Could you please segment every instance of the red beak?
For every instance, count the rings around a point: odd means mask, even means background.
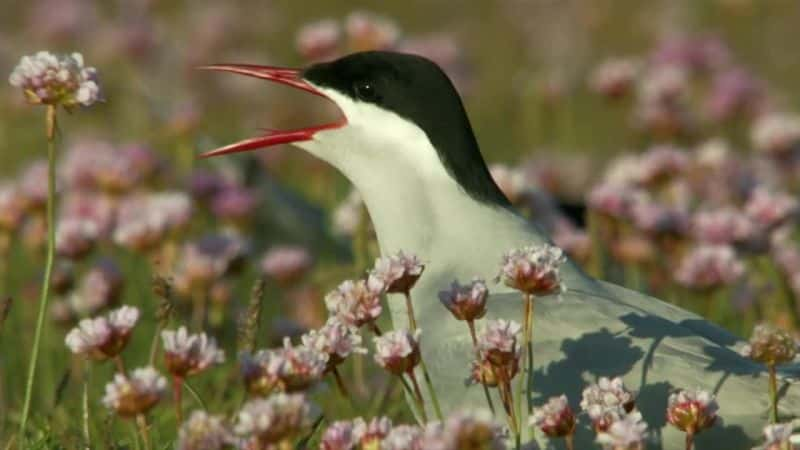
[[[262,136],[247,139],[203,153],[200,157],[204,158],[226,154],[254,150],[281,144],[311,140],[318,131],[339,128],[347,124],[346,118],[342,115],[339,121],[320,125],[293,130],[277,131],[272,130]],[[217,64],[213,65],[202,66],[197,69],[230,72],[252,77],[264,79],[287,85],[330,100],[327,96],[303,79],[300,75],[301,71],[297,69],[241,64]]]

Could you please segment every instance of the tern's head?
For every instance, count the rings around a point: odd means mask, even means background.
[[[249,139],[209,152],[203,156],[212,156],[267,147],[279,144],[292,143],[331,163],[353,179],[359,171],[379,172],[388,168],[408,174],[408,180],[446,177],[453,180],[468,194],[478,200],[506,206],[507,201],[491,178],[479,150],[460,97],[446,74],[434,63],[422,57],[390,52],[362,52],[300,70],[250,65],[213,65],[205,68],[243,74],[282,83],[323,97],[334,103],[341,112],[340,120],[322,125],[289,131],[273,131],[263,136]]]

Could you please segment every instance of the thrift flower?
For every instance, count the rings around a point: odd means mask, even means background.
[[[374,267],[369,273],[368,284],[372,290],[383,291],[390,293],[406,293],[410,291],[421,275],[425,267],[415,255],[407,255],[400,251],[397,254],[376,259]]]
[[[609,59],[611,60],[605,61],[595,68],[591,74],[589,81],[589,85],[592,90],[609,98],[617,98],[622,97],[628,94],[633,86],[639,71],[640,66],[637,61],[629,59]]]
[[[220,416],[210,415],[204,411],[196,410],[191,415],[188,420],[181,425],[178,435],[178,440],[176,446],[176,450],[223,450],[228,445],[233,442],[233,438],[225,425],[223,420]]]
[[[764,230],[772,230],[797,217],[798,212],[800,208],[797,201],[793,196],[783,193],[772,193],[764,187],[757,187],[751,194],[744,208],[746,214],[750,218]]]
[[[740,352],[741,355],[763,364],[774,366],[787,363],[793,361],[800,348],[790,333],[766,324],[759,324],[754,329],[748,344],[743,347]]]
[[[362,338],[356,330],[344,324],[336,317],[329,318],[324,326],[318,330],[312,330],[305,334],[301,338],[304,346],[328,355],[327,367],[326,371],[328,371],[345,360],[349,356],[354,353],[359,353],[363,354],[367,353],[367,349],[361,346]]]
[[[297,246],[281,246],[272,248],[266,253],[261,261],[261,269],[264,274],[272,278],[281,286],[287,286],[292,284],[301,279],[309,270],[313,264],[313,259],[309,252],[306,248]]]
[[[667,421],[678,429],[688,434],[693,435],[698,433],[714,425],[717,419],[717,414],[719,407],[713,394],[709,392],[701,390],[693,391],[681,390],[670,395],[667,408]]]
[[[350,421],[336,421],[329,426],[322,435],[320,443],[320,450],[351,450],[355,448],[356,442],[354,434],[354,424]]]
[[[410,425],[400,425],[392,428],[386,437],[382,441],[379,448],[382,450],[424,450],[422,446],[423,432],[419,427]]]
[[[84,319],[66,335],[65,342],[72,352],[76,354],[84,354],[93,359],[101,361],[116,356],[123,350],[129,339],[132,330],[139,318],[139,311],[136,307],[124,306],[111,312],[107,315],[92,319]]]
[[[518,336],[521,330],[520,324],[514,321],[508,321],[501,319],[487,321],[485,329],[478,339],[478,347],[481,353],[494,365],[504,366],[508,363],[519,359],[520,355],[520,348],[518,344]]]
[[[612,423],[607,430],[599,433],[596,440],[600,444],[607,450],[643,450],[645,437],[647,429],[647,424],[643,422],[641,413],[636,411],[627,415],[623,418]]]
[[[88,254],[92,249],[99,234],[99,230],[94,222],[78,218],[69,218],[61,220],[56,229],[56,250],[57,254],[65,258],[74,259],[80,259]]]
[[[223,363],[225,359],[223,350],[218,347],[214,338],[209,338],[205,333],[189,334],[186,328],[182,326],[177,331],[165,330],[161,332],[167,370],[174,376],[181,378],[201,372],[213,365]]]
[[[167,384],[166,379],[162,376],[152,367],[135,369],[129,377],[119,373],[114,375],[114,380],[106,385],[105,392],[102,402],[108,408],[113,410],[123,417],[133,417],[137,415],[146,413],[160,401],[164,394]]]
[[[547,244],[537,246],[529,246],[509,251],[503,257],[502,265],[498,280],[502,280],[506,285],[527,294],[542,296],[557,293],[562,290],[561,281],[559,274],[559,267],[566,262],[566,258],[560,248]]]
[[[382,308],[380,301],[380,291],[373,288],[364,280],[353,281],[345,280],[335,290],[326,295],[325,303],[329,313],[336,316],[344,323],[351,326],[358,327],[368,323],[373,323],[380,315]]]
[[[79,53],[57,56],[44,50],[30,56],[23,56],[9,77],[9,81],[12,86],[22,89],[28,102],[34,104],[61,105],[68,109],[79,105],[84,106],[90,106],[101,99],[100,89],[97,80],[96,70],[92,67],[85,67],[83,56]]]
[[[768,155],[776,157],[782,157],[787,155],[794,151],[800,143],[800,117],[781,113],[771,113],[763,116],[756,121],[751,130],[751,139],[754,147],[758,150]]]
[[[580,406],[588,415],[592,421],[595,430],[599,432],[606,431],[611,424],[633,411],[635,404],[635,393],[627,390],[624,386],[622,379],[618,377],[611,379],[602,376],[596,384],[592,384],[583,390]]]
[[[307,24],[301,27],[296,36],[296,47],[301,56],[307,60],[313,62],[333,59],[338,54],[342,31],[338,21],[331,19],[324,19],[311,23]]]
[[[484,281],[479,279],[474,279],[469,285],[461,285],[455,280],[448,291],[439,291],[439,298],[442,303],[452,314],[457,320],[472,321],[482,318],[486,313],[486,302],[488,295],[488,289]]]
[[[702,245],[693,249],[681,260],[674,274],[675,280],[684,286],[698,290],[711,289],[730,284],[739,279],[744,273],[744,265],[736,256],[732,248],[725,246]]]
[[[771,424],[765,426],[763,430],[766,442],[762,445],[753,449],[754,450],[792,450],[795,448],[792,444],[793,431],[798,425],[798,421],[795,421],[787,423]]]
[[[270,444],[276,444],[286,439],[290,439],[299,435],[310,426],[311,407],[303,395],[278,393],[267,398],[258,398],[248,401],[238,413],[234,430],[238,434],[261,446],[255,448],[262,448]]]
[[[442,424],[433,423],[428,425],[425,430],[421,445],[422,449],[448,450],[455,449],[472,449],[503,450],[507,448],[504,443],[505,437],[501,429],[494,421],[493,415],[484,408],[471,411],[457,411],[449,415]]]
[[[124,283],[124,277],[118,266],[111,259],[103,259],[93,266],[85,275],[77,288],[69,298],[70,305],[77,313],[86,315],[95,313],[103,308],[116,303],[122,291]]]
[[[413,333],[407,330],[397,330],[389,332],[381,336],[374,338],[375,348],[375,361],[382,367],[391,373],[397,375],[401,375],[410,372],[419,364],[421,357],[419,345],[419,341],[421,330],[417,329]]]
[[[392,422],[388,417],[373,417],[368,422],[360,417],[356,418],[353,422],[353,436],[355,440],[363,449],[374,448],[389,434],[392,428]]]
[[[568,403],[567,399],[565,395],[550,398],[546,404],[539,408],[535,408],[529,420],[530,426],[537,427],[548,437],[563,437],[572,435],[575,431],[576,419],[574,414]]]

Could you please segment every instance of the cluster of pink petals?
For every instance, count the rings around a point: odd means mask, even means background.
[[[590,75],[588,84],[591,89],[596,92],[610,98],[617,98],[622,97],[628,94],[634,86],[641,67],[638,61],[631,59],[617,58],[604,61],[594,69]]]
[[[547,244],[537,246],[529,246],[512,250],[504,254],[498,279],[508,286],[524,293],[541,296],[559,293],[563,289],[559,273],[560,266],[566,262],[566,258],[560,248]]]
[[[641,412],[634,411],[629,414],[625,415],[622,419],[614,421],[605,431],[598,433],[596,441],[608,450],[643,450],[647,431],[647,425],[642,419]]]
[[[325,296],[325,305],[330,314],[336,316],[344,323],[350,326],[359,327],[365,324],[374,322],[382,313],[381,298],[382,290],[373,288],[366,280],[345,280],[337,288]]]
[[[298,246],[280,246],[269,249],[262,259],[260,264],[262,272],[273,279],[279,284],[284,286],[292,284],[302,278],[309,270],[313,264],[313,258],[306,248]]]
[[[759,187],[754,189],[744,207],[744,210],[748,217],[763,230],[772,230],[797,217],[800,206],[797,201],[793,196],[783,193],[774,193],[763,187]]]
[[[169,330],[164,330],[161,334],[165,356],[166,366],[169,372],[175,376],[181,378],[201,372],[213,365],[223,363],[225,359],[224,351],[218,347],[214,338],[208,337],[205,333],[189,334],[185,326],[181,326],[177,331]]]
[[[789,332],[774,327],[767,324],[759,324],[754,327],[752,335],[748,343],[740,349],[740,354],[755,361],[772,366],[788,363],[793,361],[800,350],[800,345]]]
[[[689,158],[683,150],[668,146],[658,146],[652,148],[639,157],[638,170],[635,175],[639,183],[647,185],[657,184],[679,175],[685,172],[689,166]]]
[[[707,391],[701,390],[692,391],[690,390],[681,390],[670,395],[668,400],[667,411],[667,421],[681,431],[694,434],[702,431],[714,425],[717,419],[717,414],[719,407],[713,394]]]
[[[190,416],[181,426],[178,433],[178,437],[176,445],[176,450],[212,450],[223,449],[227,445],[231,445],[235,443],[235,439],[225,424],[223,418],[219,416],[209,414],[201,410],[195,410]]]
[[[302,391],[314,385],[322,378],[328,367],[329,354],[314,348],[303,345],[293,346],[287,336],[284,340],[282,348],[259,351],[251,356],[246,354],[242,356],[241,368],[248,390],[262,394],[267,394],[276,389],[287,392],[297,392]]]
[[[362,347],[362,338],[358,330],[343,323],[336,317],[330,317],[327,321],[324,326],[319,329],[310,331],[301,337],[303,345],[307,347],[328,355],[328,368],[329,370],[346,359],[349,356],[354,353],[363,354],[367,353],[366,348]]]
[[[401,375],[414,369],[419,363],[421,358],[420,351],[420,340],[421,330],[418,329],[413,332],[406,330],[395,330],[374,338],[375,349],[374,360],[384,369],[396,375]]]
[[[743,263],[738,259],[733,249],[728,246],[701,245],[692,249],[681,261],[674,274],[675,280],[684,286],[694,289],[709,289],[734,283],[744,274],[745,270]]]
[[[771,113],[763,116],[758,119],[753,126],[751,132],[751,138],[754,148],[768,155],[779,157],[785,156],[795,151],[800,143],[800,117],[781,113]]]
[[[91,319],[84,319],[66,335],[65,342],[72,352],[76,354],[84,354],[94,359],[101,360],[116,356],[124,348],[139,317],[139,311],[136,307],[124,306],[111,312],[107,315]]]
[[[488,320],[482,333],[478,338],[478,347],[481,353],[485,355],[490,360],[499,364],[507,363],[510,360],[518,360],[520,355],[519,334],[521,330],[521,325],[513,320],[508,321],[503,319]]]
[[[698,242],[715,245],[731,245],[748,243],[757,238],[758,228],[748,216],[732,208],[722,208],[717,210],[701,211],[694,214],[691,221],[691,234]]]
[[[635,393],[626,389],[621,378],[613,378],[601,377],[596,384],[592,384],[583,390],[582,395],[581,408],[590,418],[596,431],[606,431],[610,425],[632,411],[635,405]]]
[[[256,398],[245,403],[237,415],[234,431],[248,441],[243,448],[264,448],[270,444],[274,445],[288,438],[296,437],[310,426],[311,416],[311,406],[303,395],[279,393],[266,398]]]
[[[472,321],[482,318],[487,312],[486,303],[488,295],[488,289],[484,281],[479,279],[473,279],[468,285],[462,285],[455,281],[451,284],[450,290],[440,291],[438,295],[441,302],[452,314],[457,320]]]
[[[167,385],[166,379],[162,376],[152,367],[145,367],[133,371],[130,376],[119,373],[115,374],[114,380],[106,385],[105,394],[102,401],[105,406],[113,410],[122,417],[131,417],[145,413],[157,404],[164,395]]]
[[[124,277],[118,266],[111,259],[102,259],[87,271],[77,287],[69,297],[69,305],[73,311],[79,315],[93,314],[105,307],[115,303],[121,294],[124,282]]]
[[[560,395],[562,396],[550,398],[546,404],[539,408],[535,408],[529,420],[530,426],[538,428],[548,437],[563,437],[574,433],[576,424],[576,417],[568,403],[566,395]]]
[[[9,81],[12,86],[23,89],[28,101],[32,103],[52,105],[60,105],[68,108],[80,105],[85,106],[90,106],[101,99],[100,89],[97,80],[96,68],[84,66],[83,56],[79,53],[74,53],[67,55],[55,55],[45,51],[41,51],[33,55],[23,56],[9,77]]]
[[[422,274],[425,267],[416,255],[407,255],[402,250],[397,253],[389,256],[377,258],[373,267],[369,273],[367,282],[369,287],[374,291],[382,291],[390,293],[404,293],[409,292]]]
[[[765,441],[762,445],[755,448],[752,450],[793,450],[796,448],[793,444],[792,439],[797,435],[793,435],[793,431],[800,425],[800,421],[794,420],[796,421],[785,423],[779,423],[766,425],[763,430]]]

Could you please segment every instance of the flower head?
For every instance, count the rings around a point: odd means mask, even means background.
[[[181,378],[201,372],[213,365],[223,363],[225,358],[223,350],[218,348],[214,338],[209,338],[205,333],[195,334],[189,334],[186,328],[182,326],[177,331],[165,330],[161,332],[167,370],[175,376]]]
[[[501,450],[505,449],[503,430],[494,422],[492,413],[484,409],[466,411],[457,411],[451,414],[441,423],[431,423],[426,427],[420,448],[427,450],[448,450],[471,449]]]
[[[717,419],[717,414],[719,407],[713,394],[707,391],[699,390],[695,391],[681,390],[670,395],[667,408],[667,421],[681,431],[691,434],[695,434],[713,426]]]
[[[596,440],[608,450],[644,450],[644,441],[647,429],[647,424],[642,421],[642,415],[638,411],[634,411],[623,418],[612,423],[607,430],[599,433]]]
[[[16,230],[21,225],[25,212],[25,202],[20,197],[19,189],[15,186],[9,183],[0,183],[0,230],[8,232]]]
[[[689,159],[685,152],[673,147],[667,146],[658,146],[649,150],[639,158],[639,167],[636,173],[637,181],[642,184],[649,185],[657,185],[682,173],[689,167]]]
[[[520,347],[518,344],[518,335],[521,329],[520,324],[514,321],[508,321],[501,319],[488,321],[483,332],[478,338],[478,348],[482,355],[493,364],[504,366],[511,362],[518,360],[520,356]]]
[[[321,438],[320,446],[320,450],[353,450],[356,443],[354,432],[354,424],[350,421],[335,421],[326,429]]]
[[[267,398],[258,398],[248,401],[237,414],[237,420],[234,429],[236,433],[262,445],[277,443],[285,439],[297,436],[306,429],[310,424],[311,407],[303,395],[278,393]]]
[[[381,336],[374,338],[375,348],[375,361],[382,367],[391,373],[397,375],[401,375],[412,370],[419,364],[421,357],[419,345],[421,330],[417,329],[416,331],[412,332],[408,330],[397,330],[389,332]]]
[[[379,448],[382,450],[424,450],[422,446],[423,430],[417,426],[409,425],[400,425],[392,428],[386,437],[382,441]]]
[[[56,55],[45,51],[41,51],[33,55],[23,56],[9,77],[9,81],[12,86],[23,89],[27,100],[34,104],[59,105],[69,108],[80,105],[85,106],[91,106],[101,98],[96,72],[93,67],[85,67],[83,57],[80,53],[73,53],[69,55]]]
[[[325,300],[326,307],[331,314],[336,316],[344,323],[351,326],[359,327],[365,324],[373,322],[378,318],[382,310],[380,299],[381,292],[373,288],[364,280],[353,281],[351,280],[346,280],[339,285],[335,290],[326,295]]]
[[[439,292],[439,298],[442,303],[453,315],[458,320],[472,321],[482,318],[486,313],[486,302],[488,294],[488,289],[484,281],[476,278],[469,285],[462,285],[455,281],[452,284],[449,290]]]
[[[91,251],[98,236],[99,231],[95,223],[91,221],[79,218],[70,218],[68,217],[60,221],[59,225],[56,230],[56,252],[61,256],[72,259],[79,259],[85,256]]]
[[[794,420],[793,422],[772,424],[766,425],[763,430],[766,442],[753,450],[793,450],[794,448],[791,441],[793,430],[797,427],[800,422]]]
[[[612,59],[604,62],[594,69],[589,80],[589,85],[593,91],[611,98],[617,98],[622,97],[629,93],[637,77],[640,67],[639,62],[629,59]]]
[[[498,278],[508,286],[527,294],[542,296],[557,293],[562,290],[559,268],[566,260],[562,250],[557,247],[547,244],[539,246],[529,246],[507,252],[503,257],[502,266]]]
[[[354,11],[348,15],[345,21],[345,29],[348,40],[348,44],[351,51],[379,50],[388,49],[392,47],[398,42],[400,35],[400,29],[394,22],[385,17],[364,11]]]
[[[587,200],[588,207],[593,210],[606,216],[618,219],[626,218],[630,214],[630,210],[636,198],[636,192],[627,186],[608,182],[593,187],[589,193]]]
[[[725,246],[701,245],[691,250],[681,261],[674,274],[675,280],[687,287],[695,289],[711,289],[732,283],[741,277],[744,273],[744,265],[736,256],[732,248]]]
[[[182,424],[178,433],[177,450],[222,450],[227,445],[232,443],[233,437],[226,427],[222,418],[214,415],[210,415],[204,411],[196,410],[190,415],[189,419]]]
[[[796,116],[779,113],[772,113],[763,116],[756,121],[751,130],[751,139],[754,147],[758,150],[768,155],[776,157],[782,157],[788,155],[798,148],[800,144],[800,117]]]
[[[114,380],[105,386],[105,394],[102,401],[105,406],[115,411],[122,417],[131,417],[145,413],[155,406],[163,396],[167,386],[166,379],[162,376],[151,366],[134,370],[129,377],[120,373],[115,374]]]
[[[746,215],[764,230],[772,230],[792,219],[797,217],[800,207],[797,200],[793,196],[783,193],[773,193],[762,187],[754,189],[744,208]]]
[[[425,267],[415,255],[407,255],[400,251],[397,254],[376,259],[375,264],[368,277],[368,284],[373,290],[391,293],[405,293],[410,291],[421,275]]]
[[[606,431],[610,425],[632,411],[635,405],[635,393],[627,390],[624,386],[622,379],[618,377],[611,379],[602,376],[596,384],[592,384],[583,390],[582,395],[581,407],[588,415],[592,421],[596,432]]]
[[[318,382],[326,371],[329,357],[327,353],[302,345],[293,347],[288,337],[286,337],[282,348],[262,351],[257,352],[254,356],[242,355],[241,369],[248,391],[264,395],[276,390],[287,392],[296,392],[304,390]]]
[[[360,444],[360,448],[366,449],[373,448],[390,433],[392,426],[392,422],[390,418],[382,417],[375,417],[367,421],[358,416],[353,422],[353,436],[356,443]]]
[[[342,31],[338,22],[333,19],[326,19],[307,24],[301,27],[296,36],[296,47],[298,51],[306,60],[313,61],[320,61],[334,58],[338,54]]]
[[[282,286],[286,286],[292,284],[300,279],[306,274],[313,264],[313,259],[307,248],[296,246],[281,246],[272,248],[266,253],[261,261],[261,268],[263,273],[269,276]]]
[[[575,429],[576,421],[575,415],[569,405],[565,395],[550,398],[546,404],[539,408],[535,408],[530,419],[530,425],[538,428],[549,437],[562,437],[573,434]]]
[[[124,284],[123,274],[113,260],[105,259],[94,265],[85,275],[77,288],[69,298],[70,306],[77,312],[81,314],[92,314],[107,306],[117,302]]]
[[[740,353],[744,356],[758,362],[773,366],[787,363],[792,361],[800,350],[800,346],[788,332],[773,327],[767,324],[760,324],[755,326],[751,337],[748,344],[741,349]]]
[[[367,350],[361,346],[362,339],[357,330],[344,324],[337,317],[330,317],[322,328],[310,331],[301,337],[303,345],[307,347],[328,355],[328,370],[341,363],[349,356],[354,353],[366,354]]]
[[[747,244],[757,237],[759,230],[755,223],[745,214],[730,208],[725,208],[716,210],[698,212],[693,215],[691,223],[691,232],[694,238],[703,243],[717,245]]]
[[[65,342],[72,352],[78,354],[84,354],[96,360],[104,360],[118,355],[128,342],[132,328],[136,323],[139,317],[139,311],[136,307],[124,306],[107,314],[109,315],[91,319],[84,319],[66,335]]]

